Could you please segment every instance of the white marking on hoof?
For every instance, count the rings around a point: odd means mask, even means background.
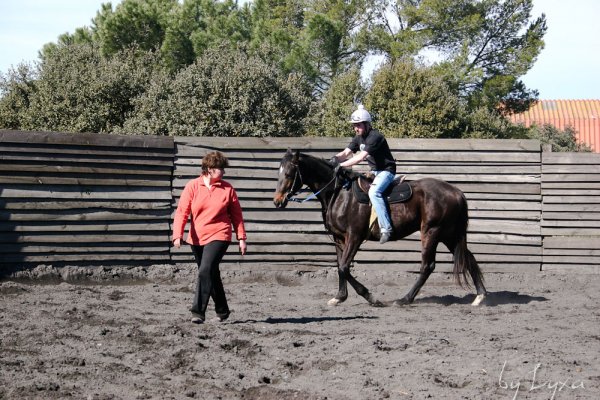
[[[472,303],[471,305],[474,306],[478,306],[483,302],[485,298],[485,294],[478,294],[475,299]]]
[[[327,302],[328,306],[337,306],[340,302],[341,304],[341,301],[335,298],[333,298]]]

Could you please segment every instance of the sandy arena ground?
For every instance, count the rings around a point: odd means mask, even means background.
[[[13,399],[276,399],[600,399],[600,274],[569,275],[565,273],[484,273],[489,294],[486,306],[471,307],[474,294],[457,287],[447,273],[434,273],[412,306],[373,308],[350,288],[350,298],[340,306],[328,307],[326,303],[337,291],[337,272],[331,267],[308,272],[228,271],[222,272],[232,314],[226,323],[191,324],[189,311],[195,277],[193,264],[177,269],[173,266],[159,266],[134,270],[147,278],[141,281],[127,279],[131,272],[98,268],[83,280],[80,271],[39,267],[30,274],[34,279],[0,281],[0,398]],[[416,279],[416,274],[356,267],[353,273],[381,300],[388,303],[403,296]],[[215,316],[210,307],[207,318]]]

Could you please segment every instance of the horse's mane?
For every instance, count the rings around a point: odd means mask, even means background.
[[[352,181],[356,180],[360,178],[370,181],[373,179],[369,177],[363,173],[354,171],[350,168],[346,168],[342,167],[340,170],[339,174],[343,176],[347,179]],[[300,157],[307,158],[315,161],[331,170],[331,169],[335,168],[330,161],[320,157],[316,157],[305,153],[300,153]]]
[[[300,157],[303,158],[305,158],[313,160],[324,166],[328,167],[330,170],[334,168],[329,161],[324,159],[325,158],[317,157],[308,154],[302,153],[300,153]]]

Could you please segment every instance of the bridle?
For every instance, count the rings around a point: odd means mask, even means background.
[[[318,191],[313,193],[304,199],[299,199],[291,196],[296,196],[305,185],[303,181],[302,174],[301,176],[299,165],[294,163],[290,163],[295,167],[296,171],[292,185],[286,196],[287,200],[289,201],[301,203],[311,200],[315,198],[326,188],[334,182],[337,178],[337,174],[334,174],[334,177],[324,186]],[[299,190],[292,191],[295,186],[298,178],[300,182]]]
[[[297,199],[293,199],[292,196],[295,196],[301,190],[304,185],[303,179],[298,164],[290,163],[295,167],[296,173],[295,171],[294,179],[290,188],[290,189],[287,194],[286,197],[289,201],[297,201]],[[298,179],[299,179],[300,183],[298,190],[292,191],[295,186]]]

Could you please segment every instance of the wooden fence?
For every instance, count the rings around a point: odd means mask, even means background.
[[[0,242],[2,271],[36,264],[73,265],[130,265],[193,262],[189,248],[176,249],[169,247],[172,216],[185,182],[199,175],[202,155],[214,150],[223,151],[231,161],[225,179],[232,183],[238,192],[243,209],[249,238],[249,253],[242,258],[233,243],[223,262],[230,268],[299,268],[334,265],[334,247],[324,228],[318,202],[291,203],[283,210],[274,208],[272,202],[280,160],[288,147],[327,159],[347,146],[350,139],[314,138],[160,138],[156,137],[0,131]],[[598,269],[600,256],[600,200],[600,155],[541,153],[539,142],[530,140],[461,140],[389,139],[389,143],[398,164],[398,173],[407,174],[409,180],[428,176],[446,180],[464,191],[469,202],[470,220],[468,241],[473,252],[485,271],[559,269],[577,267]],[[356,263],[410,270],[418,270],[420,262],[419,234],[414,234],[403,240],[382,245],[366,242],[356,256]],[[447,250],[439,246],[438,270],[449,270],[451,257]]]
[[[543,153],[542,172],[542,196],[543,218],[541,224],[541,232],[543,239],[543,266],[544,270],[559,269],[563,270],[575,268],[579,271],[586,270],[600,271],[600,154],[594,153]]]
[[[170,183],[173,160],[173,139],[167,138],[89,134],[69,134],[34,132],[0,131],[0,246],[3,263],[14,265],[49,264],[101,265],[122,264],[146,264],[170,262],[168,235],[171,201]]]

